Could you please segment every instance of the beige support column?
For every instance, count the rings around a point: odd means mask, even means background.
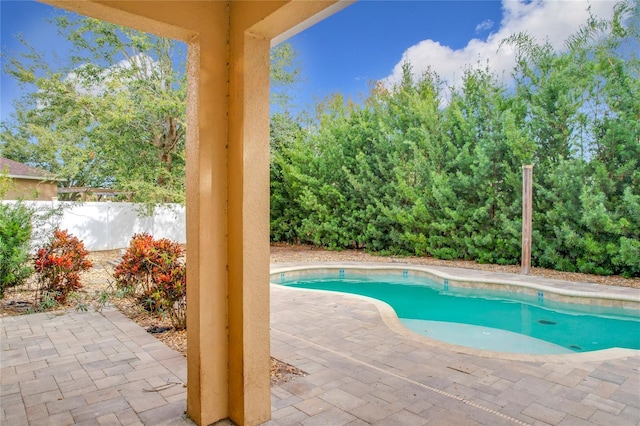
[[[231,419],[242,425],[255,425],[269,420],[271,414],[269,369],[270,365],[269,310],[269,192],[269,40],[251,35],[241,30],[241,25],[234,26],[234,10],[232,4],[232,28],[230,50],[230,68],[228,186],[229,211],[228,216],[229,304],[229,406]]]
[[[210,2],[208,6],[209,31],[202,31],[188,43],[187,150],[187,171],[186,175],[187,197],[187,324],[188,351],[187,356],[187,415],[199,425],[208,425],[229,416],[228,328],[227,289],[227,149],[228,127],[228,6],[222,2]]]

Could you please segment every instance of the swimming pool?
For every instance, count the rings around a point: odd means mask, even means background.
[[[559,354],[591,351],[616,347],[634,349],[640,349],[640,310],[591,304],[569,304],[550,300],[548,292],[536,291],[532,294],[508,292],[492,289],[465,288],[450,284],[448,280],[434,280],[409,270],[389,271],[373,274],[365,274],[347,269],[340,269],[319,274],[311,271],[288,274],[282,273],[271,281],[288,286],[320,290],[338,291],[371,297],[387,303],[394,309],[401,322],[410,330],[431,338],[458,345],[501,352],[540,354]]]

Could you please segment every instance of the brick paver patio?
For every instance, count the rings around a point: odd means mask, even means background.
[[[299,290],[272,285],[271,298],[272,355],[309,373],[272,387],[272,420],[265,425],[508,425],[636,425],[640,423],[640,351],[612,350],[589,354],[542,356],[492,356],[488,353],[456,350],[452,345],[438,344],[400,329],[385,305],[352,296]],[[186,391],[186,360],[114,309],[100,313],[67,311],[63,314],[44,313],[1,319],[0,421],[1,425],[140,424],[193,424],[184,418]]]
[[[173,351],[115,309],[100,313],[68,311],[64,313],[47,313],[1,318],[1,331],[0,385],[1,411],[0,422],[4,425],[100,425],[165,424],[169,425],[194,424],[183,419],[186,402],[186,361],[182,355]]]

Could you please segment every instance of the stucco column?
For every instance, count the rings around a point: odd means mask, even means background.
[[[232,5],[232,26],[230,50],[229,139],[228,166],[228,190],[229,210],[228,214],[229,314],[229,389],[230,417],[239,424],[255,425],[270,419],[270,380],[268,372],[270,367],[269,316],[269,192],[269,41],[242,31],[240,25],[233,26],[233,16],[234,10]]]
[[[228,273],[227,266],[227,188],[228,98],[228,5],[222,2],[211,2],[206,5],[207,17],[210,21],[208,29],[193,37],[188,43],[187,150],[187,171],[186,176],[187,198],[187,338],[188,342],[187,353],[187,413],[198,425],[207,425],[229,416],[228,368],[229,358],[227,292]]]
[[[189,74],[188,109],[198,113],[188,113],[187,187],[188,293],[188,388],[187,413],[197,424],[205,425],[227,417],[241,425],[255,425],[270,419],[269,343],[269,40],[251,35],[243,24],[234,23],[232,6],[226,5],[220,12],[220,22],[212,27],[221,29],[215,34],[202,33],[189,44],[188,70]]]

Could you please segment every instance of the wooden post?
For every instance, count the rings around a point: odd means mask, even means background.
[[[530,275],[531,261],[532,222],[532,198],[533,193],[532,188],[532,179],[533,165],[525,165],[523,168],[523,186],[522,221],[522,243],[521,266],[521,274]]]

